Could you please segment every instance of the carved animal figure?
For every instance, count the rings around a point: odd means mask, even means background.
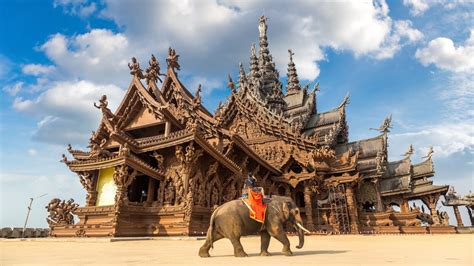
[[[68,200],[67,202],[63,200],[62,202],[59,198],[55,198],[50,201],[51,202],[45,207],[49,213],[47,220],[48,224],[74,224],[74,217],[73,215],[79,205],[75,203],[73,199]]]
[[[210,257],[209,251],[214,242],[223,238],[228,238],[231,242],[234,248],[234,256],[239,257],[243,257],[247,256],[240,242],[241,236],[260,234],[261,238],[261,256],[269,256],[268,248],[271,236],[275,238],[283,244],[283,249],[282,251],[284,255],[291,256],[290,243],[286,235],[285,228],[285,224],[291,225],[298,232],[299,240],[298,249],[302,248],[304,244],[304,232],[310,232],[302,226],[302,221],[299,210],[291,198],[287,197],[274,196],[268,204],[264,224],[260,223],[250,218],[248,209],[240,199],[228,202],[218,207],[212,214],[206,240],[199,252],[199,256],[204,257]]]

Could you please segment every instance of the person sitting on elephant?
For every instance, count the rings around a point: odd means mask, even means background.
[[[257,187],[256,182],[257,181],[255,177],[249,171],[248,176],[248,177],[244,183],[244,186],[242,190],[242,198],[248,198],[249,189],[250,190],[254,192],[258,192],[262,194],[262,199],[264,196],[264,191],[262,187]]]

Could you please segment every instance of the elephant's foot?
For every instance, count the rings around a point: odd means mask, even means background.
[[[234,253],[234,256],[237,257],[248,257],[248,254],[246,253],[242,250],[243,251],[238,251]]]
[[[201,248],[199,251],[199,256],[202,257],[210,257],[210,255],[208,251],[209,250],[204,249],[206,248]]]
[[[292,251],[288,249],[289,250],[283,250],[282,253],[286,256],[293,256],[293,255]]]
[[[262,251],[260,254],[260,256],[271,256],[271,254],[267,251]]]

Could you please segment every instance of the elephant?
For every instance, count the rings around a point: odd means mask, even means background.
[[[212,213],[206,239],[199,251],[199,257],[210,257],[209,251],[213,246],[214,242],[223,238],[228,238],[231,242],[234,248],[234,257],[244,257],[248,256],[245,252],[240,241],[241,236],[260,234],[261,240],[261,249],[260,256],[269,256],[268,247],[272,236],[283,244],[283,249],[282,251],[284,255],[291,256],[290,243],[286,235],[285,228],[285,224],[291,225],[297,231],[299,238],[299,244],[295,247],[299,249],[304,246],[304,232],[310,232],[302,226],[302,221],[299,210],[293,200],[289,197],[273,196],[267,205],[264,223],[257,222],[249,217],[249,211],[243,201],[239,199],[227,202],[220,206]]]

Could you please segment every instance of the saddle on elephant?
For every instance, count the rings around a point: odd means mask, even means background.
[[[264,194],[263,194],[261,189],[257,188],[249,188],[251,187],[247,188],[247,193],[246,197],[242,197],[241,199],[247,207],[249,210],[249,214],[250,218],[258,222],[263,223],[264,223],[265,218],[265,214],[267,206],[268,205],[264,203]]]

